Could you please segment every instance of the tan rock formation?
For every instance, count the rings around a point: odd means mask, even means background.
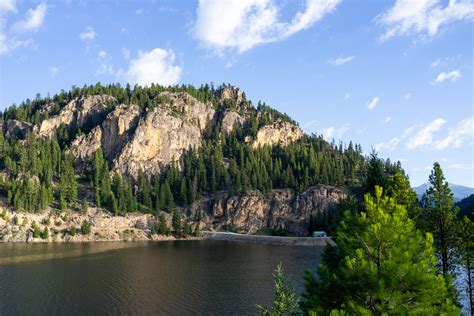
[[[187,150],[199,147],[201,143],[201,133],[214,114],[213,105],[200,102],[186,93],[166,93],[171,102],[167,104],[163,104],[146,113],[139,121],[133,135],[113,162],[113,169],[119,172],[136,178],[140,170],[150,174],[158,174],[162,167],[180,159],[182,154]]]
[[[330,212],[332,207],[348,196],[347,192],[330,186],[319,185],[310,188],[297,195],[293,189],[281,189],[273,190],[268,198],[257,192],[250,192],[246,194],[229,197],[225,191],[200,200],[187,208],[186,212],[190,218],[196,220],[200,211],[203,216],[203,222],[206,229],[216,229],[225,228],[235,232],[252,234],[264,227],[268,227],[276,229],[284,229],[296,235],[306,236],[310,217],[320,212]]]
[[[97,120],[100,119],[100,114],[106,111],[109,102],[111,102],[116,99],[108,95],[98,95],[94,96],[84,96],[71,101],[56,115],[43,121],[33,129],[40,136],[51,136],[54,131],[62,124],[68,125],[73,124],[77,127],[80,128],[87,123],[93,125],[97,124]]]
[[[223,116],[221,123],[221,129],[224,133],[228,134],[232,132],[234,129],[242,127],[245,121],[245,118],[244,118],[236,112],[232,111],[226,111]]]
[[[277,120],[276,122],[270,125],[267,125],[258,130],[256,137],[251,145],[255,148],[260,147],[267,145],[274,145],[279,144],[283,146],[286,146],[291,143],[300,139],[303,135],[301,129],[297,126],[288,122],[285,122],[281,120]]]

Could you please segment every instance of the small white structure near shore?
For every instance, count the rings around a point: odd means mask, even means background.
[[[314,231],[313,233],[313,237],[327,237],[327,233],[324,231]]]

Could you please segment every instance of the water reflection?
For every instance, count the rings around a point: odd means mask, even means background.
[[[321,249],[308,247],[288,247],[235,243],[220,241],[178,241],[154,243],[116,243],[16,245],[0,245],[0,314],[180,314],[255,314],[254,304],[259,303],[271,304],[272,298],[272,271],[280,260],[291,278],[297,282],[296,287],[301,289],[304,268],[316,266],[320,259]]]

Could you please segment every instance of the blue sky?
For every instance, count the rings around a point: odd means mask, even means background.
[[[73,85],[120,82],[174,84],[229,83],[239,86],[255,104],[261,100],[296,119],[307,133],[323,134],[328,140],[360,142],[366,154],[374,146],[381,156],[401,161],[414,186],[426,182],[433,162],[440,161],[449,182],[474,187],[473,35],[474,4],[470,1],[416,0],[359,1],[335,0],[278,1],[274,0],[140,1],[40,1],[0,0],[0,109],[28,98],[69,89]]]

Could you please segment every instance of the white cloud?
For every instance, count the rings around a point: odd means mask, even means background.
[[[14,24],[11,28],[16,32],[21,32],[19,33],[30,31],[37,31],[43,24],[48,8],[45,3],[41,3],[34,9],[29,9],[26,14],[26,18]]]
[[[13,51],[18,48],[23,47],[27,47],[34,43],[31,39],[21,40],[19,40],[15,38],[10,38],[5,34],[0,31],[0,55],[7,54]]]
[[[310,27],[316,22],[320,20],[327,14],[333,12],[341,0],[328,0],[324,1],[312,0],[307,0],[305,9],[296,13],[291,22],[283,22],[279,20],[279,7],[271,0],[200,0],[197,10],[197,18],[194,28],[195,36],[206,46],[221,52],[226,49],[235,49],[240,53],[244,52],[259,44],[281,40]]]
[[[17,12],[16,3],[16,1],[14,0],[0,0],[0,15],[3,13],[13,12]]]
[[[130,50],[129,50],[126,48],[122,48],[121,53],[122,51],[122,57],[123,55],[124,59],[128,60],[130,57]]]
[[[377,150],[382,149],[394,150],[401,142],[406,140],[405,145],[407,149],[424,149],[441,150],[459,148],[465,145],[474,146],[474,116],[472,116],[462,120],[456,125],[450,128],[447,133],[443,136],[439,134],[442,127],[446,122],[443,118],[438,118],[427,124],[419,124],[411,126],[405,129],[401,136],[392,138],[390,141],[378,143],[375,147]],[[447,158],[441,158],[440,161],[447,161]],[[435,134],[437,135],[435,140]]]
[[[135,84],[144,85],[149,85],[152,83],[156,83],[162,85],[172,85],[178,83],[181,77],[182,68],[175,64],[175,53],[171,50],[165,50],[160,48],[156,48],[149,52],[139,52],[138,58],[131,60],[129,69],[126,73],[128,81]]]
[[[405,100],[407,100],[407,101],[411,99],[412,95],[410,92],[406,93],[404,96]]]
[[[444,82],[446,80],[451,80],[451,82],[455,82],[457,79],[461,77],[461,72],[458,70],[454,70],[450,72],[443,72],[439,73],[437,77],[431,82],[434,84],[436,84]]]
[[[136,15],[142,15],[144,12],[144,10],[140,8],[141,9],[138,9],[135,11]]]
[[[324,128],[319,131],[319,134],[323,135],[323,138],[329,141],[330,141],[334,138],[335,139],[339,139],[349,130],[349,126],[347,124],[335,129],[334,125],[327,128]]]
[[[348,100],[350,97],[351,96],[350,93],[345,93],[344,98],[344,100]]]
[[[458,148],[462,146],[465,142],[470,140],[471,144],[474,140],[474,116],[465,119],[458,123],[458,125],[450,129],[447,136],[444,138],[435,142],[434,145],[436,149],[440,150],[450,148]]]
[[[386,40],[396,36],[415,34],[423,36],[433,36],[437,34],[441,26],[457,21],[466,20],[470,20],[474,18],[474,4],[468,0],[450,0],[446,6],[441,5],[440,0],[397,0],[394,6],[376,17],[376,21],[387,28],[380,40]]]
[[[400,142],[400,140],[398,137],[394,137],[388,142],[383,142],[379,143],[374,146],[377,151],[384,149],[390,150],[394,150]]]
[[[55,77],[57,76],[59,72],[59,68],[51,66],[48,67],[48,72],[50,76],[54,78]]]
[[[333,59],[332,59],[328,61],[331,65],[335,66],[339,66],[351,61],[354,59],[354,56],[349,56],[347,57],[340,57]]]
[[[94,31],[93,27],[89,26],[88,26],[84,32],[80,33],[79,38],[84,41],[92,41],[97,35],[98,34]]]
[[[373,110],[378,104],[380,102],[380,98],[377,96],[375,96],[372,100],[367,103],[367,107],[369,110]]]
[[[391,117],[389,116],[384,119],[384,123],[387,123],[391,121]]]
[[[446,122],[443,118],[439,118],[434,120],[428,124],[420,127],[417,127],[418,129],[414,135],[407,141],[406,146],[409,149],[414,149],[422,147],[429,145],[433,143],[433,134],[439,130]],[[408,134],[406,129],[404,135]],[[413,127],[411,127],[410,130],[413,130]]]
[[[11,34],[14,33],[24,33],[28,31],[37,31],[43,23],[47,8],[46,4],[40,4],[34,9],[29,9],[26,14],[26,18],[14,24],[8,28],[7,21],[8,23],[7,17],[8,13],[17,13],[16,1],[12,0],[0,0],[0,55],[8,54],[19,48],[31,46],[34,41],[30,38],[17,38],[18,34]]]
[[[98,55],[99,58],[103,58],[102,59],[107,57],[107,53],[106,52],[102,50],[102,51],[99,52]]]

